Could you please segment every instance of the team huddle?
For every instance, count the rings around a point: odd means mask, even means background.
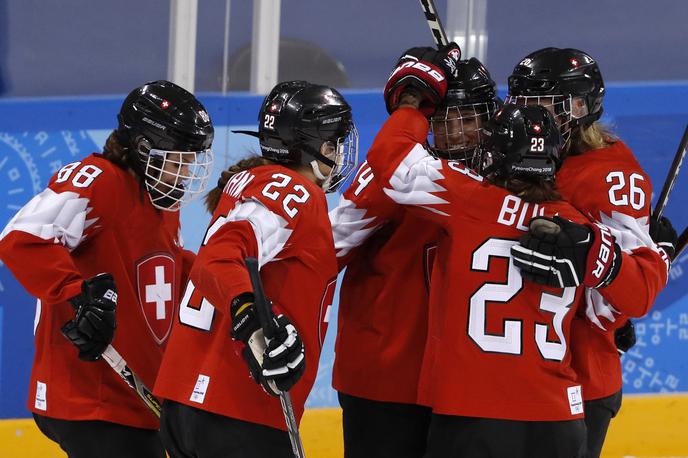
[[[257,118],[260,152],[229,167],[209,192],[206,185],[212,169],[214,127],[204,107],[191,93],[168,81],[149,82],[128,94],[103,150],[59,169],[46,189],[21,208],[0,234],[0,258],[37,301],[34,359],[28,405],[40,430],[72,457],[301,457],[286,413],[299,421],[315,378],[338,275],[342,270],[333,380],[342,409],[345,457],[598,458],[611,420],[621,408],[621,354],[635,344],[632,319],[645,315],[666,283],[677,236],[669,220],[650,218],[651,182],[629,148],[600,121],[605,87],[597,62],[582,50],[544,48],[521,59],[508,80],[508,97],[502,102],[487,68],[475,58],[464,60],[454,42],[438,48],[416,47],[402,53],[383,91],[388,114],[362,164],[358,165],[358,136],[350,105],[336,89],[303,81],[279,82],[263,101]],[[200,194],[212,216],[197,254],[183,248],[178,208]],[[160,419],[103,361],[115,349],[162,403]],[[268,303],[269,332],[245,259],[256,258]],[[347,185],[337,207],[328,212],[325,195]]]

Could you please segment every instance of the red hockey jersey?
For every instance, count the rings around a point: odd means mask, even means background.
[[[668,261],[649,236],[649,222],[652,186],[649,178],[644,172],[633,154],[623,142],[617,141],[609,147],[567,157],[557,175],[557,186],[564,199],[590,218],[609,227],[623,253],[623,258],[620,273],[608,287],[598,290],[586,289],[585,319],[575,319],[573,325],[573,338],[586,344],[573,346],[573,366],[579,374],[585,399],[590,400],[608,396],[620,390],[622,385],[620,362],[614,341],[614,329],[622,325],[628,317],[640,317],[647,313],[667,280]]]
[[[340,291],[338,326],[333,373],[333,388],[348,394],[377,401],[416,404],[418,383],[427,332],[429,276],[434,258],[439,229],[427,221],[405,211],[385,195],[374,179],[370,166],[363,162],[352,184],[342,196],[338,207],[329,212],[340,269],[346,267]]]
[[[183,250],[179,234],[179,212],[163,212],[156,210],[131,174],[95,153],[81,161],[66,165],[52,178],[47,188],[24,206],[8,224],[0,236],[0,257],[23,286],[38,299],[35,333],[35,353],[30,385],[28,408],[37,414],[68,420],[103,420],[136,427],[158,429],[159,422],[132,390],[104,361],[84,362],[78,359],[77,350],[60,332],[61,326],[76,315],[68,299],[80,293],[83,280],[102,272],[112,273],[118,290],[117,325],[113,345],[148,386],[152,386],[162,357],[163,347],[170,331],[180,292],[194,257],[193,253]]]
[[[290,392],[298,420],[302,415],[305,401],[316,377],[319,357],[336,283],[337,267],[325,196],[319,187],[299,174],[281,166],[271,165],[258,167],[237,173],[229,180],[207,231],[189,280],[155,386],[156,395],[221,415],[285,430],[286,426],[279,399],[268,395],[250,377],[248,367],[237,351],[237,347],[230,337],[231,321],[229,310],[231,300],[239,294],[253,291],[243,259],[249,256],[255,256],[259,261],[266,296],[294,323],[304,343],[306,358],[306,373]]]
[[[428,130],[427,120],[416,110],[402,107],[393,113],[376,138],[368,155],[368,161],[388,196],[416,214],[442,227],[446,234],[439,239],[431,283],[428,338],[419,388],[419,402],[432,406],[434,412],[440,414],[519,420],[549,421],[582,418],[583,411],[580,387],[570,366],[570,323],[582,299],[583,288],[556,289],[525,282],[511,260],[510,249],[527,229],[527,223],[533,216],[557,214],[580,223],[587,220],[566,202],[528,203],[502,188],[489,184],[474,172],[455,162],[442,161],[429,156],[423,146]]]

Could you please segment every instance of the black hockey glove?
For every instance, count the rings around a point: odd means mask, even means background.
[[[290,390],[301,377],[305,370],[305,358],[304,347],[296,329],[290,321],[283,315],[274,318],[276,330],[275,336],[267,344],[253,305],[254,296],[250,293],[244,293],[233,300],[229,310],[232,320],[232,338],[246,344],[242,350],[242,355],[248,366],[252,377],[270,395],[279,396],[281,392]]]
[[[650,225],[649,232],[651,237],[656,244],[665,251],[670,260],[674,258],[676,244],[678,240],[678,235],[672,224],[668,218],[663,216],[658,220],[652,217],[650,219]]]
[[[636,344],[636,336],[633,322],[629,318],[625,324],[621,327],[615,330],[615,344],[617,348],[619,355],[623,355],[631,348]]]
[[[595,224],[578,224],[557,216],[552,218],[540,217],[532,219],[529,224],[529,232],[520,239],[520,243],[511,247],[511,254],[515,264],[521,271],[522,277],[540,284],[557,287],[584,286],[594,288],[600,288],[608,285],[617,276],[621,262],[621,250],[608,228]]]
[[[76,317],[72,320],[65,323],[61,329],[63,335],[73,343],[79,349],[79,359],[86,361],[97,361],[103,352],[112,341],[116,327],[115,311],[117,302],[117,291],[113,277],[108,273],[101,273],[83,282],[81,294],[69,299],[76,311]]]
[[[420,110],[426,117],[433,116],[437,105],[444,99],[447,89],[447,80],[458,75],[457,64],[461,55],[460,49],[457,44],[452,42],[438,49],[427,47],[417,47],[411,48],[404,52],[397,62],[394,70],[388,80],[384,89],[384,96],[387,110],[390,114],[397,108],[403,92],[412,88],[421,96],[422,100]]]

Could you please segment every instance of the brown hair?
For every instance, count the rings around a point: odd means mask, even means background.
[[[571,136],[564,149],[564,157],[570,155],[579,155],[588,151],[607,147],[616,142],[618,138],[612,131],[611,127],[603,123],[597,121],[586,127],[577,127],[572,130]]]
[[[103,148],[103,157],[121,168],[134,174],[143,187],[144,186],[145,174],[143,167],[136,152],[128,146],[124,146],[122,141],[116,130],[113,130],[107,139]]]
[[[276,163],[260,156],[250,156],[250,157],[243,159],[231,166],[226,170],[222,171],[216,187],[209,191],[204,200],[207,210],[212,214],[216,209],[221,197],[224,188],[231,178],[236,174],[242,171],[264,165],[270,165]]]
[[[538,203],[546,201],[554,201],[561,200],[561,196],[557,190],[554,181],[545,179],[541,177],[524,179],[515,177],[505,178],[493,177],[489,181],[496,185],[506,189],[513,194],[521,198],[527,202]]]

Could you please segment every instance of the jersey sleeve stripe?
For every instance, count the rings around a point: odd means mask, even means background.
[[[608,227],[622,251],[630,254],[638,248],[648,248],[656,252],[661,256],[661,252],[649,235],[649,220],[647,216],[638,218],[616,211],[611,211],[611,216],[600,211],[600,222]],[[586,315],[588,319],[602,330],[607,330],[602,319],[614,323],[619,313],[597,290],[586,289]]]
[[[448,214],[438,209],[427,207],[429,205],[447,205],[449,202],[435,194],[446,192],[445,188],[436,182],[444,178],[441,172],[442,166],[442,161],[429,155],[422,145],[416,144],[398,166],[389,181],[391,188],[385,188],[384,192],[396,202],[405,205],[413,205],[422,207],[442,215],[448,216]]]
[[[239,221],[247,221],[251,224],[255,237],[258,249],[258,260],[261,267],[270,262],[276,259],[288,241],[293,231],[287,227],[288,222],[281,216],[271,211],[262,203],[256,199],[250,198],[249,199],[238,201],[233,209],[230,211],[222,225],[230,222]],[[219,225],[214,231],[209,232],[204,243],[206,243],[220,227]]]
[[[366,218],[367,209],[363,209],[357,208],[353,202],[347,199],[342,196],[339,205],[329,213],[329,216],[332,227],[336,253],[337,257],[342,257],[346,255],[353,249],[361,245],[373,233],[380,227],[380,223],[371,225],[377,219],[375,216]]]
[[[89,205],[89,199],[82,197],[76,193],[67,191],[56,193],[51,189],[47,188],[39,194],[33,197],[9,222],[0,235],[0,240],[13,231],[25,232],[45,240],[52,240],[56,243],[60,243],[70,250],[75,249],[84,239],[86,230],[97,222],[98,218],[86,219],[92,209]]]

